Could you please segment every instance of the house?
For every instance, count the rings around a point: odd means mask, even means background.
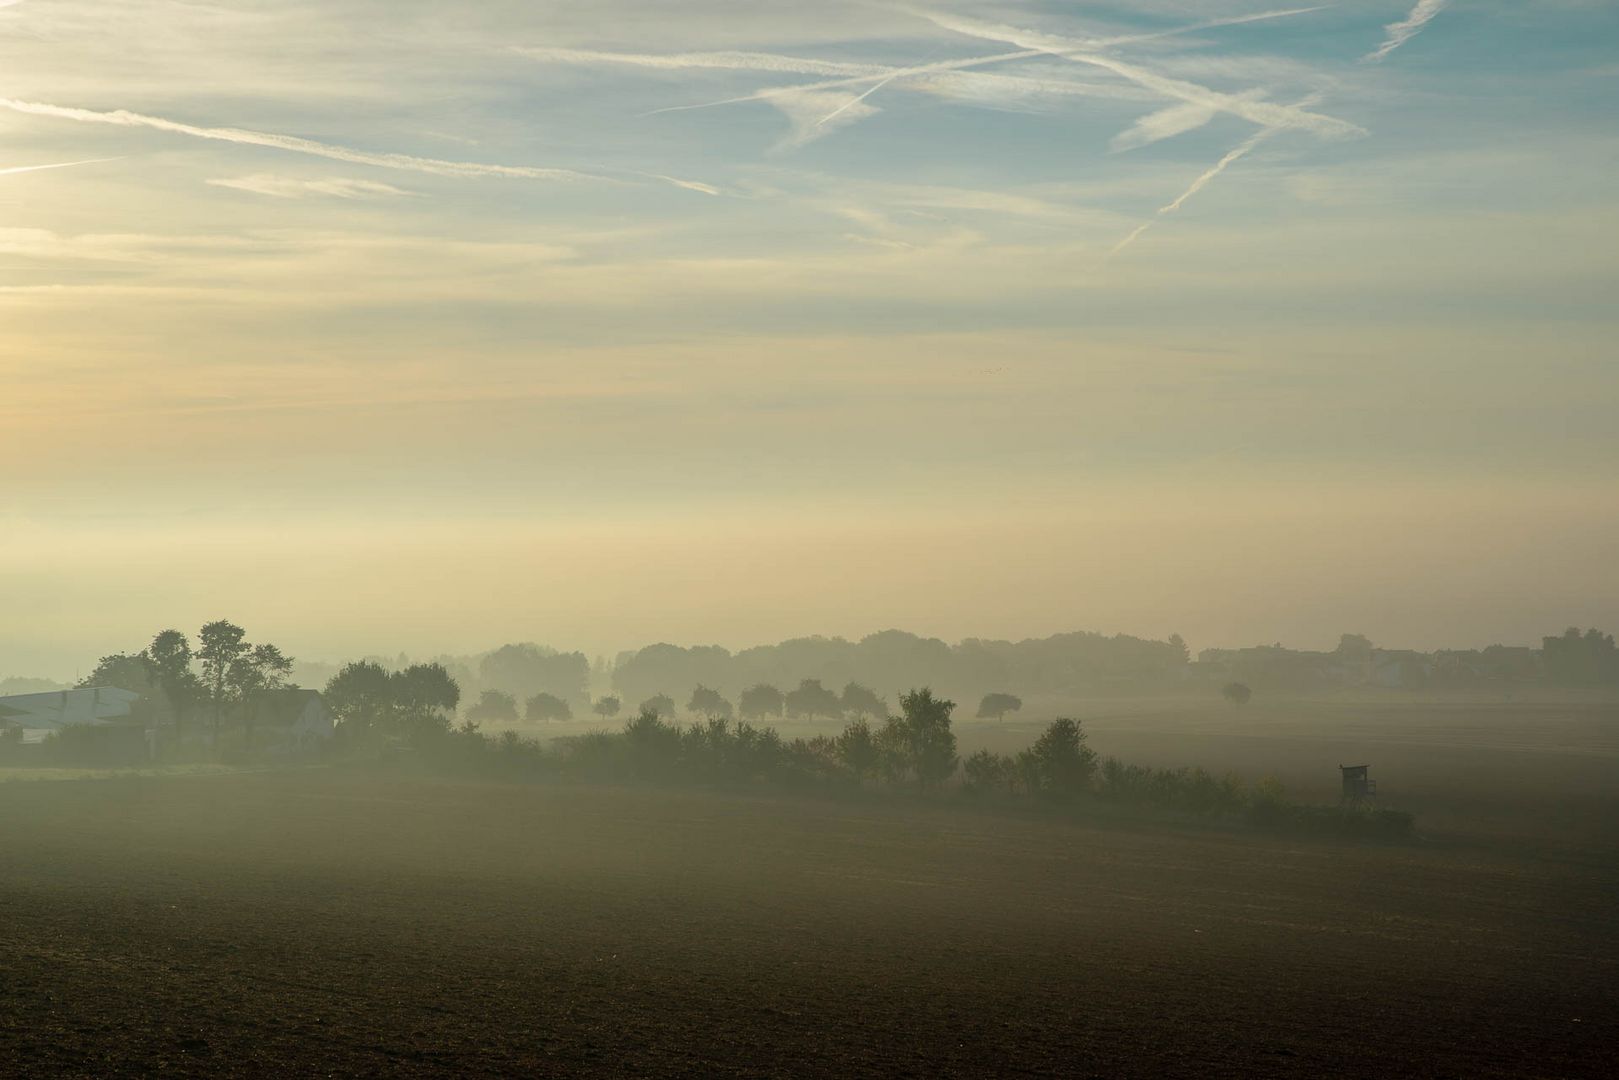
[[[320,693],[311,689],[287,688],[267,692],[257,700],[254,722],[256,748],[273,753],[293,754],[310,752],[335,734],[335,722]]]

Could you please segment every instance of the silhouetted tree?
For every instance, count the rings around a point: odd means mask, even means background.
[[[563,653],[531,643],[505,645],[484,657],[479,664],[479,681],[481,686],[506,691],[521,701],[543,692],[567,701],[583,703],[587,701],[591,665],[582,652]]]
[[[675,718],[677,708],[673,699],[665,693],[659,693],[641,703],[638,710],[642,715],[649,712],[653,715],[662,718]]]
[[[1544,637],[1542,653],[1546,675],[1553,682],[1560,685],[1585,686],[1619,682],[1619,654],[1614,637],[1593,628],[1581,633],[1578,629],[1570,626],[1561,637]]]
[[[838,695],[824,687],[819,679],[803,679],[797,689],[788,693],[785,698],[785,710],[789,717],[813,720],[818,717],[837,717],[841,715],[841,703]]]
[[[838,759],[848,768],[858,783],[874,772],[880,763],[881,755],[876,739],[866,719],[862,716],[848,725],[836,740],[835,748]]]
[[[483,690],[478,701],[467,712],[467,718],[477,723],[514,723],[519,719],[516,699],[511,694],[498,690]]]
[[[201,678],[211,705],[214,743],[218,744],[222,713],[231,692],[231,668],[249,649],[243,628],[225,620],[217,620],[204,625],[199,633],[199,646],[196,655],[201,667]]]
[[[526,719],[530,722],[550,722],[567,721],[572,719],[572,711],[568,702],[551,694],[542,692],[528,699],[526,703]]]
[[[761,719],[781,716],[784,708],[785,697],[781,691],[775,687],[767,684],[758,684],[743,691],[739,700],[739,711],[741,716],[747,719]]]
[[[851,680],[843,689],[840,704],[843,715],[850,717],[884,717],[887,713],[886,703],[872,689]]]
[[[343,728],[346,736],[362,736],[387,725],[394,697],[390,674],[379,664],[368,661],[348,663],[329,680],[323,694],[327,707]]]
[[[1015,785],[1018,770],[1014,760],[985,749],[977,752],[963,761],[963,769],[968,791],[985,793],[1004,784],[1010,789]]]
[[[1038,780],[1031,793],[1062,799],[1072,798],[1087,790],[1097,764],[1097,755],[1086,743],[1086,738],[1079,724],[1072,719],[1060,718],[1052,723],[1028,752],[1032,758],[1032,774]]]
[[[78,681],[79,688],[104,687],[121,689],[142,695],[149,695],[159,687],[158,674],[145,654],[116,653],[101,658],[93,670]]]
[[[232,661],[227,672],[227,681],[232,699],[241,704],[246,746],[250,750],[253,744],[259,707],[265,695],[285,687],[294,662],[272,644],[253,645],[241,653]]]
[[[733,706],[719,692],[699,684],[693,691],[687,707],[688,712],[704,716],[710,719],[730,719],[733,714]]]
[[[202,696],[203,688],[200,680],[192,667],[193,655],[187,636],[178,630],[168,629],[156,634],[145,653],[168,702],[174,723],[176,741],[183,739],[184,723],[192,706]]]
[[[604,720],[609,720],[617,716],[623,707],[619,698],[615,696],[604,696],[596,701],[592,707],[592,711]]]
[[[1247,704],[1253,694],[1250,687],[1240,682],[1232,682],[1225,685],[1222,689],[1221,694],[1227,701],[1235,706],[1241,706]]]
[[[1002,722],[1006,713],[1019,711],[1023,703],[1017,696],[1007,693],[991,693],[983,696],[976,715],[977,719],[992,718]]]
[[[902,715],[901,722],[911,768],[921,789],[932,790],[953,774],[957,765],[956,738],[951,728],[951,716],[956,703],[937,697],[927,688],[912,691],[901,698]]]
[[[1364,664],[1372,659],[1374,648],[1372,641],[1366,635],[1346,633],[1341,635],[1339,643],[1335,651],[1341,661],[1351,664]]]
[[[452,718],[461,698],[461,688],[445,666],[439,663],[411,665],[388,676],[388,692],[393,712],[393,726],[395,730],[412,738],[443,733],[449,730]]]

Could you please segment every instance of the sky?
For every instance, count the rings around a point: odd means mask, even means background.
[[[229,617],[306,658],[477,650],[520,639],[604,654],[658,640],[740,646],[810,633],[859,635],[894,626],[943,637],[1026,637],[1076,629],[1186,637],[1194,648],[1273,642],[1328,648],[1344,630],[1418,648],[1530,641],[1570,624],[1619,626],[1619,369],[1614,342],[1619,313],[1619,6],[1603,0],[1399,0],[1272,8],[1263,0],[891,4],[778,0],[219,1],[0,0],[0,612],[0,675],[67,676],[164,628]]]

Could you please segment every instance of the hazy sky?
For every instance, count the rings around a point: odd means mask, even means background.
[[[1186,636],[1194,647],[1278,640],[1324,646],[1346,629],[1413,646],[1521,641],[1574,622],[1619,625],[1619,308],[1619,6],[1605,0],[1368,0],[1284,13],[1249,0],[894,4],[788,0],[221,0],[0,0],[0,674],[70,674],[102,651],[137,646],[156,628],[228,615],[302,656],[482,649],[516,637],[603,652],[660,639],[737,645],[802,633],[860,634],[893,625],[942,636],[1031,636],[1070,628]]]

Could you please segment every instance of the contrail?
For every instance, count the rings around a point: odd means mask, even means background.
[[[850,73],[848,77],[807,84],[772,88],[740,96],[700,103],[664,107],[650,111],[646,115],[706,108],[764,100],[797,91],[837,89],[878,81],[887,82],[895,79],[955,72],[991,65],[1054,54],[1065,55],[1062,51],[1042,45],[997,54],[861,73]],[[1327,4],[1310,7],[1287,9],[1231,18],[1211,20],[1162,31],[1070,42],[1069,49],[1084,52],[1121,45],[1165,38],[1201,30],[1299,15],[1320,10]],[[829,62],[800,60],[768,54],[730,54],[825,67]],[[708,59],[728,54],[683,54]],[[598,54],[604,57],[621,58],[636,54]],[[937,22],[933,16],[912,10],[918,16]],[[1322,121],[1335,124],[1343,123],[1321,116]],[[1344,124],[1359,134],[1360,129]],[[821,71],[803,71],[812,75]],[[1094,97],[1097,91],[1086,91]],[[751,70],[765,70],[762,66]]]
[[[1262,128],[1247,140],[1229,152],[1213,166],[1202,174],[1177,198],[1159,209],[1154,217],[1137,227],[1108,254],[1109,260],[1122,252],[1148,231],[1162,218],[1177,212],[1193,197],[1233,164],[1251,152],[1264,141],[1278,132],[1279,128]],[[1318,104],[1321,99],[1320,93],[1312,93],[1297,103],[1299,107],[1304,108]]]
[[[1379,48],[1363,58],[1363,62],[1374,63],[1380,61],[1420,33],[1424,27],[1444,9],[1448,0],[1420,0],[1405,19],[1385,26],[1387,37]]]
[[[664,70],[740,70],[787,74],[809,74],[827,76],[881,76],[893,70],[889,66],[829,61],[767,53],[733,51],[667,54],[622,53],[554,47],[516,47],[516,53],[536,59],[578,64],[603,63],[643,67]]]
[[[417,157],[398,153],[374,153],[298,137],[233,128],[209,128],[123,110],[105,112],[57,105],[0,98],[0,107],[21,113],[89,123],[148,128],[209,140],[277,149],[351,163],[444,176],[494,176],[551,180],[601,180],[605,178],[563,169],[462,162]]]
[[[819,120],[815,127],[821,127],[847,110],[862,103],[873,94],[899,77],[899,73],[895,72],[878,82],[859,95],[851,99]]]
[[[1351,123],[1298,108],[1259,100],[1250,95],[1227,94],[1193,83],[1160,75],[1149,70],[1096,53],[1085,42],[932,13],[918,12],[940,27],[963,35],[1012,44],[1106,70],[1160,95],[1218,111],[1230,113],[1266,128],[1284,128],[1310,131],[1319,135],[1343,136],[1365,134],[1365,129]]]
[[[370,152],[293,136],[234,128],[209,128],[123,110],[105,112],[65,106],[0,98],[0,107],[25,114],[117,126],[149,128],[209,140],[276,149],[357,164],[450,177],[497,177],[562,181],[588,180],[608,184],[626,183],[611,177],[565,169],[442,160],[389,152]],[[707,184],[643,172],[639,175],[669,183],[684,189],[709,194],[717,193]]]
[[[7,175],[71,167],[90,164],[120,160],[119,156],[106,158],[88,159],[74,161],[34,165],[0,168],[0,175]],[[11,6],[12,3],[20,3],[22,0],[11,0],[11,4],[0,0],[0,7]]]
[[[1154,217],[1141,224],[1109,252],[1108,259],[1116,257],[1148,231],[1164,217],[1179,211],[1186,203],[1229,167],[1256,148],[1260,143],[1274,134],[1279,129],[1267,128],[1257,132],[1243,143],[1229,152],[1212,167],[1202,174],[1177,199],[1159,209]]]

